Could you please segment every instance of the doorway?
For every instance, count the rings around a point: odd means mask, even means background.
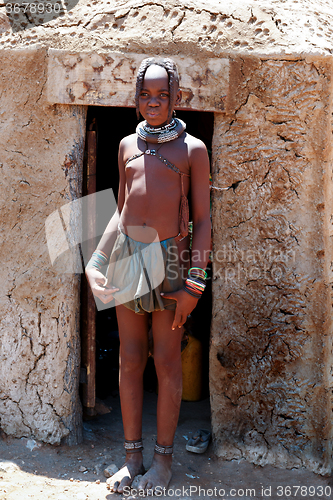
[[[125,136],[134,133],[137,123],[136,112],[134,108],[123,108],[92,106],[88,108],[87,123],[87,131],[96,130],[96,192],[111,188],[117,199],[119,177],[118,170],[118,148],[120,140]],[[110,398],[118,398],[118,359],[119,343],[118,330],[115,307],[97,311],[95,317],[95,339],[96,343],[95,362],[95,394],[99,403],[106,401],[110,406]],[[192,315],[188,328],[192,336],[201,343],[202,355],[202,381],[201,400],[209,398],[209,345],[212,297],[211,290],[211,263],[207,270],[209,277],[205,291]],[[214,114],[209,112],[193,111],[177,111],[177,116],[186,122],[188,133],[200,138],[205,144],[211,156],[213,130],[214,126]],[[149,357],[145,373],[144,382],[145,391],[156,393],[157,383],[153,359]],[[85,409],[85,415],[89,418],[96,414],[96,409],[91,407]],[[82,286],[82,304],[86,304],[87,288]],[[182,349],[186,349],[188,342],[188,338],[184,338]],[[86,341],[82,338],[82,345],[83,351],[87,349]],[[86,353],[82,352],[83,373]],[[82,376],[82,385],[86,384],[86,377]],[[88,307],[83,306],[83,315]]]

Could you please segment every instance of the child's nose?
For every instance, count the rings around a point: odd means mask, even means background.
[[[155,106],[159,105],[158,99],[155,97],[151,97],[149,101],[149,105],[151,106]]]

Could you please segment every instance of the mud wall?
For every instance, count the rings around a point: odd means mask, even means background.
[[[216,116],[215,134],[214,187],[227,189],[214,189],[213,219],[214,223],[214,302],[211,357],[211,393],[213,427],[217,454],[228,459],[244,457],[259,465],[271,464],[283,467],[305,467],[323,474],[331,470],[332,360],[332,266],[331,222],[332,206],[331,76],[332,66],[331,60],[242,58],[231,62],[230,86],[234,91],[229,114]]]
[[[60,15],[12,15],[0,6],[1,110],[0,114],[1,253],[0,426],[7,434],[32,437],[54,444],[69,436],[70,443],[80,440],[80,406],[78,400],[79,331],[79,274],[63,274],[51,267],[44,227],[48,216],[80,195],[85,106],[47,104],[45,86],[48,48],[77,53],[87,51],[177,55],[198,58],[230,58],[230,87],[226,102],[226,114],[216,115],[213,170],[214,294],[211,359],[212,420],[217,454],[228,459],[244,457],[255,463],[292,467],[305,466],[322,474],[330,470],[332,393],[331,256],[332,172],[331,129],[331,53],[332,17],[330,0],[311,0],[282,2],[278,0],[226,2],[128,0],[105,1],[70,0]]]
[[[80,275],[58,273],[51,265],[45,234],[45,221],[49,215],[81,194],[82,159],[85,133],[85,107],[51,106],[45,100],[47,60],[46,50],[15,50],[15,58],[10,50],[1,52],[0,135],[1,236],[0,355],[0,425],[5,433],[19,437],[27,435],[48,443],[58,443],[68,436],[69,444],[81,440],[81,411],[78,396],[78,372],[80,361],[79,322],[79,295]]]
[[[331,0],[291,0],[287,2],[279,0],[226,0],[222,2],[215,0],[105,0],[66,0],[66,2],[55,1],[61,8],[50,12],[12,11],[4,6],[0,7],[0,47],[11,48],[40,44],[59,49],[82,51],[100,51],[117,50],[129,52],[181,54],[198,53],[207,55],[222,56],[227,53],[238,54],[269,54],[273,53],[286,54],[331,54],[332,22],[332,11]]]

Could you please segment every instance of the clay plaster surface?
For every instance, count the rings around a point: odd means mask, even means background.
[[[123,54],[114,52],[102,53],[72,53],[51,49],[49,53],[48,78],[48,100],[52,103],[77,104],[86,105],[133,106],[135,101],[135,85],[136,75],[141,62],[145,56],[141,54]],[[221,58],[196,58],[177,56],[173,58],[181,70],[180,85],[182,92],[182,108],[188,108],[198,110],[222,112],[225,108],[224,104],[229,88],[229,60]]]
[[[111,495],[106,486],[106,479],[103,473],[104,469],[111,464],[121,465],[124,461],[123,444],[123,429],[119,402],[118,398],[111,397],[103,402],[112,406],[112,412],[84,424],[84,440],[81,445],[72,447],[65,446],[55,447],[35,443],[31,440],[8,438],[0,441],[0,500],[94,500],[127,499],[126,495]],[[310,500],[329,500],[330,496],[331,478],[325,478],[303,469],[283,470],[271,466],[259,467],[242,460],[227,461],[216,457],[211,444],[204,454],[189,453],[185,447],[186,441],[193,429],[209,427],[210,418],[208,400],[197,402],[183,402],[178,426],[174,442],[175,446],[172,478],[169,486],[171,495],[162,498],[176,498],[180,500],[198,500],[216,498],[227,500],[231,498],[238,500],[262,500],[266,498],[273,500],[292,498]],[[144,454],[144,463],[146,467],[150,464],[156,437],[156,394],[145,392],[143,437],[145,445]],[[292,484],[291,492],[299,495],[281,497],[281,488]],[[263,496],[263,488],[267,496]],[[172,490],[178,492],[172,495]],[[143,498],[139,496],[131,498]]]
[[[332,280],[330,235],[331,231],[332,197],[331,97],[331,61],[278,61],[243,58],[231,67],[231,83],[235,89],[233,114],[216,116],[215,136],[214,185],[225,190],[214,189],[214,304],[211,361],[211,382],[212,414],[217,453],[227,459],[244,457],[260,465],[269,463],[284,467],[305,467],[324,474],[331,470],[332,354],[331,284]]]
[[[198,52],[217,55],[227,51],[231,53],[242,51],[253,53],[288,54],[313,53],[332,54],[332,20],[333,14],[330,0],[237,0],[217,1],[189,0],[181,1],[123,0],[109,1],[69,0],[61,16],[54,14],[26,15],[22,12],[16,15],[6,14],[6,7],[1,7],[0,30],[0,47],[20,47],[39,43],[44,46],[78,51],[97,50],[120,50],[124,51],[150,53],[154,44],[160,52],[189,54]]]
[[[32,23],[21,14],[13,21],[2,6],[0,19],[1,81],[0,141],[2,252],[6,260],[1,272],[0,418],[4,432],[18,436],[30,436],[54,444],[71,433],[73,441],[80,439],[80,411],[77,399],[79,276],[59,275],[50,265],[44,230],[45,218],[80,195],[85,107],[49,104],[46,99],[47,50],[51,48],[71,53],[116,51],[143,54],[159,53],[199,58],[230,57],[230,97],[226,115],[217,116],[214,143],[214,186],[228,189],[214,192],[214,252],[222,251],[215,262],[213,329],[211,360],[212,415],[217,454],[228,459],[244,457],[255,463],[302,467],[325,474],[330,468],[332,428],[331,423],[331,296],[331,175],[331,62],[323,57],[331,54],[332,16],[329,1],[295,1],[210,2],[144,1],[79,1],[61,17]]]
[[[85,108],[63,106],[59,109],[48,104],[44,95],[47,69],[45,51],[29,50],[17,52],[14,67],[10,51],[1,53],[1,108],[0,119],[1,179],[1,252],[2,258],[0,308],[1,335],[0,342],[0,423],[3,430],[10,435],[33,437],[49,443],[59,443],[61,439],[69,435],[73,443],[80,439],[81,420],[77,389],[77,381],[80,358],[79,331],[79,276],[58,274],[51,266],[45,235],[45,221],[51,213],[80,195]]]

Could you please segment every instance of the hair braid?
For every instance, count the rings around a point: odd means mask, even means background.
[[[137,117],[138,119],[140,118],[139,107],[139,97],[142,89],[144,76],[146,71],[151,64],[153,64],[154,58],[147,58],[142,61],[137,74],[135,100]]]
[[[172,114],[173,108],[175,103],[179,86],[179,78],[177,68],[173,60],[169,58],[166,58],[162,61],[164,62],[164,66],[168,73],[169,77],[169,91],[170,95],[169,114],[168,118],[170,121]]]
[[[168,120],[170,120],[177,96],[177,94],[179,87],[179,77],[177,67],[173,60],[169,58],[158,59],[154,58],[147,58],[142,61],[137,74],[135,99],[136,109],[138,119],[140,118],[139,105],[139,97],[142,89],[144,77],[147,70],[149,66],[153,65],[157,65],[163,67],[167,71],[169,80],[169,90],[170,98]]]

